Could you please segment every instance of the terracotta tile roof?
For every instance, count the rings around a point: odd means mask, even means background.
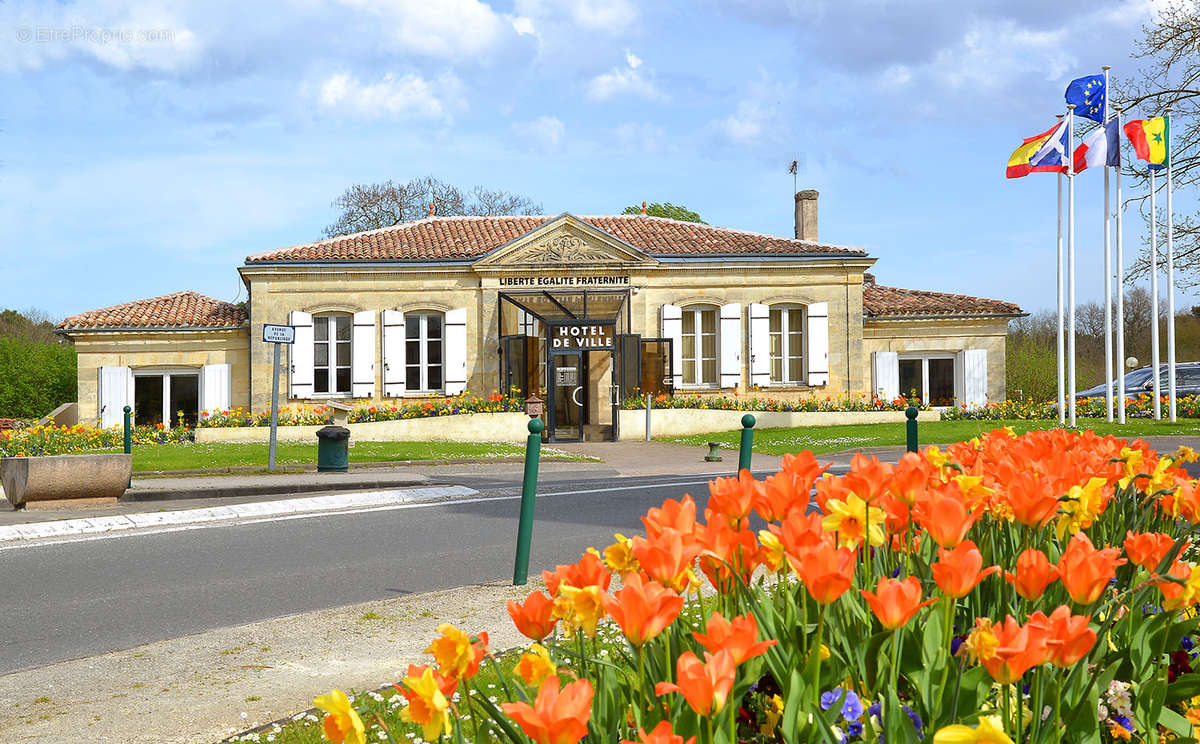
[[[1023,312],[1017,305],[1003,301],[946,293],[905,289],[874,284],[869,279],[864,281],[863,296],[864,315],[868,317],[889,317],[1019,315]]]
[[[68,318],[59,324],[58,328],[66,331],[96,329],[129,328],[216,328],[241,326],[247,319],[247,312],[238,306],[190,291],[183,291],[158,297],[131,302],[82,313]]]
[[[333,238],[252,255],[246,258],[246,264],[301,261],[427,261],[471,259],[481,257],[556,218],[547,216],[459,216],[429,218],[385,228]],[[640,215],[578,216],[578,218],[653,256],[754,255],[866,255],[861,250],[725,228]]]

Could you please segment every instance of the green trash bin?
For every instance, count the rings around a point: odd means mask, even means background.
[[[318,440],[318,472],[348,472],[348,455],[350,431],[347,427],[333,426],[326,426],[316,432]]]

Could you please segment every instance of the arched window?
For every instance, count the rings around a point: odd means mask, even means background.
[[[444,319],[442,313],[432,312],[406,312],[404,316],[405,326],[405,388],[408,393],[441,392],[444,387]]]
[[[781,304],[771,306],[769,314],[769,351],[771,368],[770,377],[772,384],[791,385],[805,384],[805,309],[798,305]]]
[[[321,395],[351,395],[351,378],[352,315],[337,313],[313,316],[313,393]]]
[[[682,385],[687,386],[716,386],[718,381],[718,310],[715,306],[701,305],[694,305],[682,308],[681,337]]]

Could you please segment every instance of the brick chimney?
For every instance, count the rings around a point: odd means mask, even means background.
[[[819,191],[810,189],[796,192],[795,197],[795,238],[811,242],[818,242],[818,202]]]

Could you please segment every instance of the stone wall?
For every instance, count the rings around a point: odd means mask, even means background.
[[[864,330],[862,368],[865,384],[869,390],[873,378],[872,353],[876,351],[892,351],[902,353],[933,353],[938,352],[955,353],[967,349],[987,349],[987,386],[989,402],[1000,402],[1006,398],[1006,342],[1008,319],[994,319],[947,319],[907,320],[867,319]]]

